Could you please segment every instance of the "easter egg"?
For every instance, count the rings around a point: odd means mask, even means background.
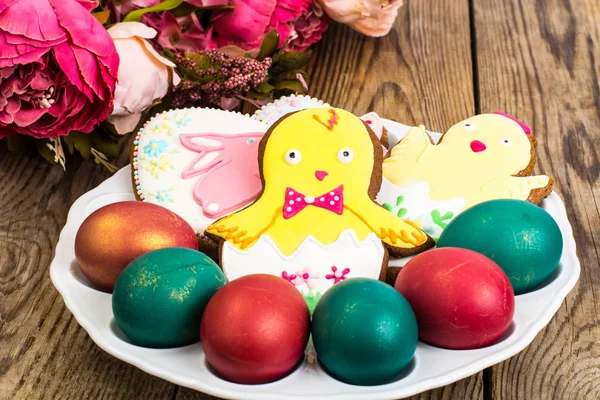
[[[487,257],[467,249],[453,248],[439,248],[422,253],[409,261],[400,271],[395,283],[395,288],[404,296],[411,306],[417,318],[420,339],[435,346],[452,349],[472,349],[486,346],[494,343],[506,332],[511,323],[514,312],[514,295],[509,279],[499,266]]]
[[[242,277],[228,283],[211,299],[203,315],[201,327],[201,340],[206,358],[211,366],[226,379],[237,383],[252,384],[267,383],[281,378],[290,372],[303,356],[310,332],[310,317],[307,304],[300,292],[290,283],[279,277],[263,274],[255,274]]]
[[[160,206],[143,202],[127,201],[110,204],[95,211],[84,220],[77,233],[75,241],[75,256],[83,273],[97,288],[107,291],[112,291],[119,275],[127,265],[137,257],[152,250],[171,247],[183,247],[194,249],[198,246],[195,232],[186,221],[174,213]]]
[[[499,265],[509,277],[515,293],[520,294],[533,290],[550,277],[559,264],[563,246],[563,239],[557,223],[545,210],[528,202],[517,200],[504,199],[484,202],[466,210],[449,223],[438,240],[438,247],[456,247],[470,249],[485,255]]]
[[[327,291],[320,300],[314,311],[312,325],[313,341],[318,358],[326,369],[336,378],[345,382],[358,385],[375,385],[387,383],[399,376],[412,360],[418,342],[417,324],[414,313],[406,300],[390,286],[382,282],[366,278],[354,278],[340,282]]]
[[[203,312],[210,299],[225,283],[225,277],[216,263],[202,253],[191,249],[175,247],[151,251],[135,259],[121,274],[114,288],[112,299],[113,313],[118,326],[129,339],[139,346],[158,348],[171,348],[190,344],[200,340],[200,323]]]

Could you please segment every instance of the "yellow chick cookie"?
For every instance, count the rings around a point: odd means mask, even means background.
[[[351,277],[365,277],[378,278],[387,262],[387,247],[393,255],[409,255],[430,248],[434,243],[427,235],[413,224],[392,215],[374,201],[381,184],[381,146],[375,135],[359,118],[344,110],[333,108],[303,110],[286,116],[273,125],[261,141],[259,149],[259,162],[263,191],[257,201],[248,207],[215,222],[206,229],[207,234],[222,241],[221,254],[221,265],[229,280],[252,273],[267,273],[280,276],[289,281],[306,295],[321,294],[334,284]]]
[[[551,192],[553,180],[546,176],[531,176],[535,162],[534,148],[537,143],[528,126],[505,113],[498,112],[474,116],[451,127],[442,137],[437,145],[433,143],[423,126],[413,128],[392,150],[389,157],[383,163],[383,186],[376,200],[392,213],[402,212],[404,218],[411,220],[424,220],[423,230],[436,238],[449,221],[464,209],[488,200],[507,198],[525,200],[537,204]]]

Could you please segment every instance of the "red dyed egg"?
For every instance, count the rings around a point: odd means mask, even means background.
[[[409,261],[401,270],[395,282],[395,288],[404,296],[411,306],[417,318],[419,333],[419,339],[435,346],[452,349],[470,349],[483,347],[494,343],[506,332],[510,325],[514,314],[514,293],[509,279],[500,267],[487,257],[470,250],[455,248],[438,248],[421,254]]]
[[[95,211],[84,220],[77,233],[75,241],[75,256],[84,275],[96,286],[101,290],[112,291],[119,275],[128,264],[139,256],[153,250],[171,247],[184,247],[197,250],[198,245],[195,232],[189,224],[176,214],[165,208],[149,203],[134,201],[126,201],[107,205]]]
[[[302,358],[310,333],[310,315],[305,299],[295,287],[285,280],[275,276],[263,274],[254,274],[239,278],[227,284],[215,294],[206,307],[201,321],[201,341],[207,360],[217,372],[227,379],[237,383],[252,384],[267,383],[281,378],[290,372]]]

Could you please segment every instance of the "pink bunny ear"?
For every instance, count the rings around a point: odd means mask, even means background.
[[[183,146],[188,149],[199,154],[196,158],[182,173],[182,179],[188,179],[208,171],[222,161],[218,154],[213,160],[203,164],[202,161],[206,155],[213,152],[217,152],[224,149],[221,136],[217,134],[181,134],[179,138]],[[216,143],[214,145],[203,144],[199,142],[202,141],[210,143]]]
[[[265,133],[258,132],[254,133],[234,134],[192,134],[180,135],[180,140],[184,147],[199,154],[181,175],[185,180],[204,173],[196,182],[193,192],[194,199],[202,208],[204,215],[210,218],[217,218],[225,215],[245,205],[256,198],[262,189],[258,168],[258,144]],[[205,155],[217,152],[213,160],[203,163]]]
[[[528,135],[532,132],[529,126],[523,122],[508,114],[504,112],[500,111],[496,111],[492,113],[495,114],[503,116],[508,118],[518,123],[526,134]]]
[[[380,118],[377,113],[373,112],[369,112],[361,117],[360,118],[373,130],[377,137],[381,140],[383,133],[383,125]]]

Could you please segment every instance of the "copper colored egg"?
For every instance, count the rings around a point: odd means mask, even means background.
[[[197,250],[197,240],[193,228],[184,220],[174,213],[160,206],[148,203],[133,201],[127,201],[112,204],[102,207],[87,217],[79,228],[75,241],[75,256],[83,273],[97,288],[107,291],[112,291],[117,279],[122,271],[129,263],[139,256],[150,251],[162,248],[175,247],[184,247]]]

